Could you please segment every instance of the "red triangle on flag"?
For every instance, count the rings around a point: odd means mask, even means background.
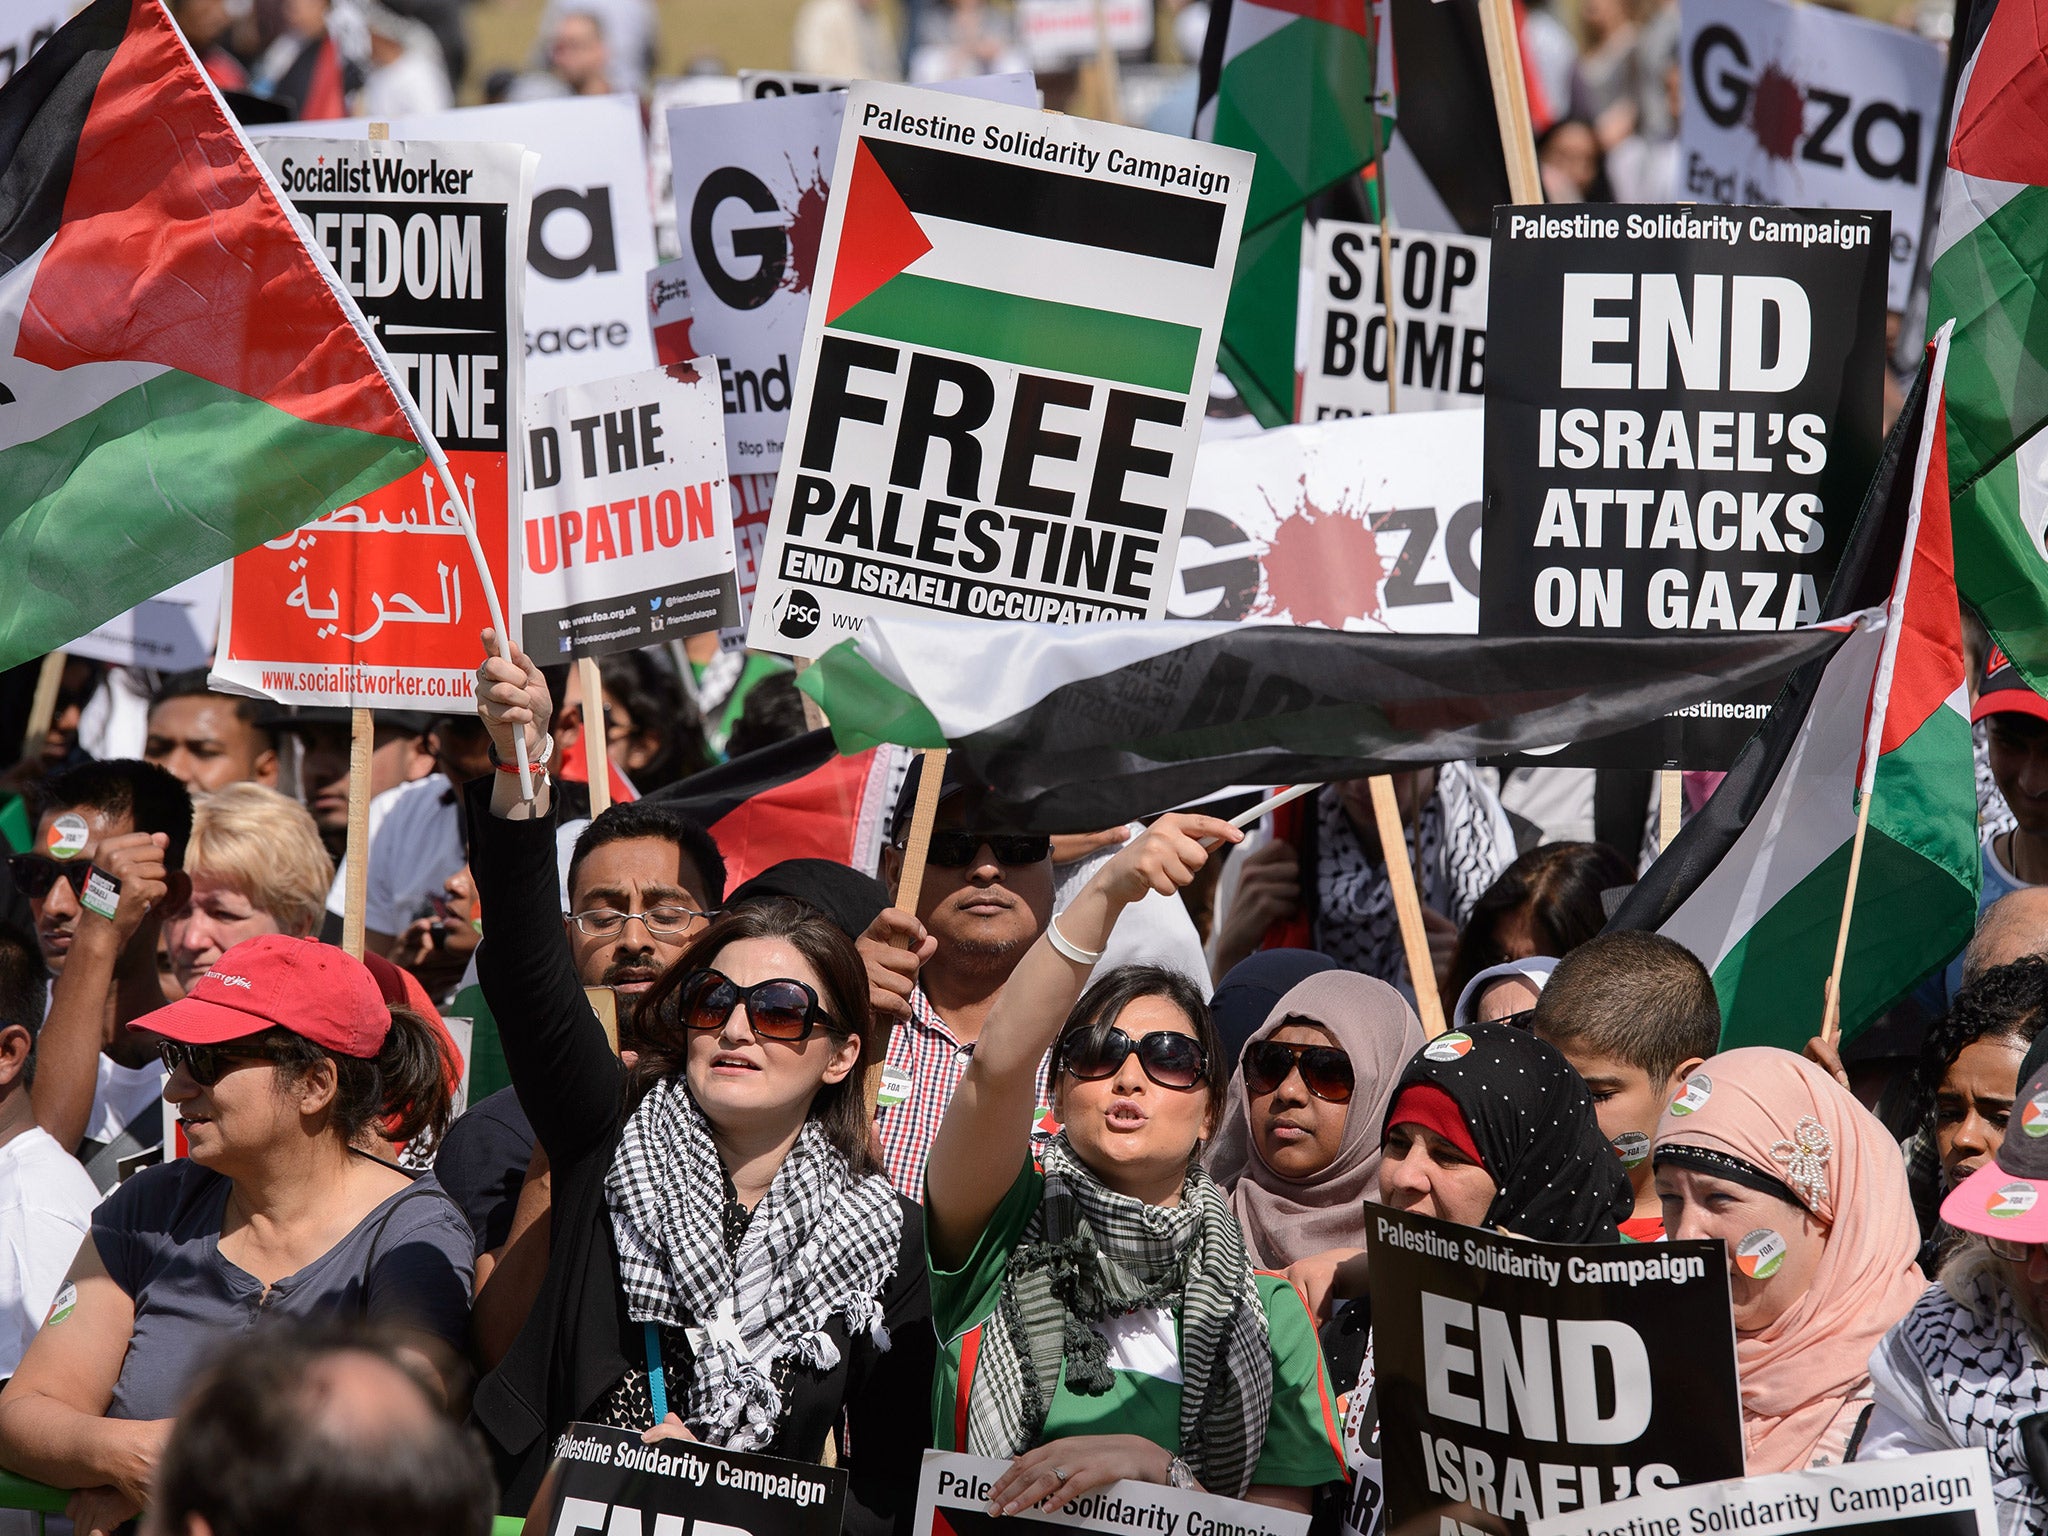
[[[931,250],[933,246],[863,139],[857,143],[833,272],[826,319],[828,325]]]

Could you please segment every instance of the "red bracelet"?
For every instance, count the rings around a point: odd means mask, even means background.
[[[551,734],[543,737],[539,754],[529,760],[528,767],[534,769],[544,768],[553,756],[554,740]],[[517,761],[508,763],[499,758],[493,741],[488,746],[489,760],[498,772],[516,774],[520,771]]]

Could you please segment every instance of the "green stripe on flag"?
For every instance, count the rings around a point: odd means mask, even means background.
[[[1258,156],[1244,228],[1254,231],[1284,211],[1358,170],[1370,160],[1371,129],[1367,116],[1373,91],[1374,68],[1371,44],[1359,33],[1313,18],[1301,16],[1228,59],[1219,74],[1213,142],[1251,150]]]
[[[1202,333],[1197,328],[1138,316],[966,286],[903,273],[830,322],[832,328],[1028,367],[1115,381],[1165,393],[1186,394],[1192,387]]]
[[[174,370],[156,376],[36,440],[0,451],[0,569],[16,573],[0,624],[0,667],[12,666],[58,647],[179,582],[408,474],[425,460],[420,445],[347,428],[315,424],[262,401]]]
[[[2027,188],[2014,195],[1941,254],[1930,274],[1930,332],[1950,316],[1958,322],[1945,377],[1951,484],[1964,488],[2030,434],[2048,417],[2048,272],[2048,188]]]
[[[1979,874],[1969,726],[1955,711],[1943,707],[1879,764],[1843,975],[1843,1034],[1853,1035],[1931,972],[1945,965],[1969,938],[1977,913]],[[1724,1019],[1722,1048],[1764,1044],[1799,1050],[1819,1029],[1852,851],[1846,840],[1757,919],[1712,972]]]
[[[797,687],[814,699],[830,724],[840,754],[850,756],[887,743],[941,749],[950,745],[937,721],[921,699],[884,676],[860,651],[858,642],[849,640],[832,647],[797,678]]]

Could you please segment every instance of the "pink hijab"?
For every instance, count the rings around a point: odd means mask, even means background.
[[[1823,1254],[1807,1292],[1775,1322],[1751,1335],[1737,1334],[1737,1351],[1750,1475],[1805,1469],[1821,1454],[1836,1460],[1861,1400],[1869,1395],[1868,1360],[1873,1349],[1922,1294],[1926,1283],[1914,1260],[1920,1240],[1898,1144],[1828,1072],[1783,1048],[1749,1047],[1718,1053],[1693,1073],[1676,1105],[1697,1105],[1681,1115],[1668,1106],[1658,1124],[1656,1148],[1683,1144],[1733,1156],[1787,1183],[1825,1229]]]
[[[1259,1151],[1250,1124],[1249,1099],[1241,1065],[1230,1078],[1222,1123],[1205,1160],[1208,1171],[1227,1192],[1256,1265],[1276,1270],[1330,1248],[1363,1246],[1364,1203],[1377,1200],[1383,1122],[1404,1066],[1426,1043],[1420,1023],[1399,992],[1377,979],[1340,968],[1311,975],[1282,996],[1246,1046],[1271,1036],[1295,1018],[1323,1026],[1352,1060],[1355,1082],[1338,1155],[1331,1165],[1303,1181],[1273,1172]]]

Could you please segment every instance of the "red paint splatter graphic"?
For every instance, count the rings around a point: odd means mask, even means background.
[[[1804,132],[1805,93],[1803,86],[1774,62],[1767,63],[1755,82],[1751,103],[1749,125],[1763,153],[1771,158],[1790,161]]]
[[[1381,620],[1381,589],[1386,576],[1370,514],[1352,506],[1319,507],[1309,494],[1304,474],[1299,480],[1295,507],[1287,511],[1275,508],[1280,518],[1273,538],[1261,557],[1262,583],[1257,614],[1340,630],[1348,620]]]
[[[829,186],[824,171],[814,155],[814,166],[807,182],[791,163],[792,182],[796,188],[795,206],[786,209],[789,219],[787,230],[788,256],[780,287],[794,293],[809,293],[813,282],[826,214]]]

